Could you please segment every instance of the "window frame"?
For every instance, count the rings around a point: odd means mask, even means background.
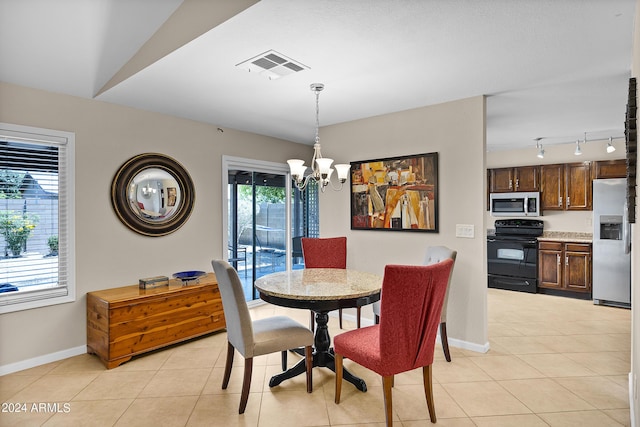
[[[64,154],[59,157],[59,170],[63,170],[64,178],[58,185],[62,186],[59,191],[58,224],[58,234],[62,233],[60,225],[64,223],[65,237],[60,236],[60,242],[65,242],[66,249],[61,246],[61,250],[67,250],[64,258],[59,258],[59,271],[63,267],[66,271],[66,286],[18,293],[0,293],[0,314],[8,313],[72,302],[76,301],[75,258],[75,133],[0,122],[0,140],[15,140],[19,142],[52,145],[63,147]]]

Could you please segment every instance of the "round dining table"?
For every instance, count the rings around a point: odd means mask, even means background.
[[[266,302],[285,307],[311,310],[315,313],[316,329],[314,338],[313,367],[325,367],[335,372],[334,354],[331,348],[331,340],[327,325],[329,312],[341,308],[359,307],[370,304],[379,300],[382,283],[382,277],[376,274],[347,269],[317,268],[304,268],[306,269],[272,273],[256,279],[255,286],[260,294],[260,298]],[[269,383],[270,387],[278,385],[283,381],[305,372],[305,360],[303,359],[286,371],[272,377]],[[343,369],[343,378],[353,384],[361,391],[366,391],[366,384],[364,380],[350,373],[347,369]]]

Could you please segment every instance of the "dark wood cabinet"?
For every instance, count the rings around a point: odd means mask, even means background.
[[[526,166],[490,169],[487,170],[488,193],[499,193],[519,191],[525,192],[534,191],[541,191],[541,210],[577,210],[581,211],[592,210],[592,180],[606,178],[626,178],[626,159],[618,160],[589,161],[560,164],[552,164],[536,166]],[[489,209],[489,202],[487,198],[487,209]]]
[[[564,210],[564,195],[565,191],[564,184],[565,177],[564,172],[564,164],[553,164],[549,165],[544,165],[540,166],[541,200],[541,210]]]
[[[490,175],[490,192],[494,193],[503,192],[512,192],[514,187],[514,168],[498,168],[496,169],[492,169]]]
[[[540,190],[539,179],[539,166],[522,166],[520,167],[515,167],[491,169],[490,172],[489,182],[490,192],[496,193],[503,192],[527,192]]]
[[[565,243],[564,248],[565,265],[564,268],[564,285],[567,290],[583,292],[591,292],[591,278],[592,274],[591,261],[591,245],[579,243]]]
[[[581,163],[573,163],[565,165],[565,191],[566,197],[565,210],[592,210],[592,187],[591,162],[583,162]]]
[[[591,262],[591,244],[587,243],[566,242],[544,241],[539,242],[538,263],[538,287],[542,288],[585,293],[591,293],[591,288],[592,269]]]
[[[622,178],[626,178],[626,174],[627,168],[625,159],[617,159],[619,160],[599,161],[594,161],[592,171],[593,173],[593,179]]]
[[[515,175],[516,191],[531,192],[540,191],[539,170],[539,166],[526,166],[515,168],[514,176]]]
[[[541,287],[553,289],[560,289],[562,286],[562,264],[563,252],[562,243],[558,242],[539,242],[538,261],[538,286]]]
[[[576,163],[544,165],[540,166],[541,206],[542,210],[592,210],[592,191],[591,162]]]

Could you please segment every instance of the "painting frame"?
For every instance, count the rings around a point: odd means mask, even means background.
[[[350,162],[350,216],[351,230],[372,230],[439,233],[438,215],[439,205],[438,180],[438,152],[425,153]]]

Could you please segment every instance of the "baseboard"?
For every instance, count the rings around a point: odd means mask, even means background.
[[[448,343],[450,347],[454,347],[476,352],[482,353],[486,353],[490,350],[490,346],[488,342],[483,345],[469,342],[449,337],[448,338]],[[361,327],[374,325],[374,321],[371,319],[361,317]],[[343,312],[343,320],[347,320],[356,323],[356,316],[352,314],[347,314]],[[334,311],[330,312],[329,316],[337,318],[338,316],[338,311]],[[437,341],[441,344],[440,336],[438,331]]]
[[[634,380],[634,375],[633,371],[628,374],[629,389],[628,391],[629,395],[630,413],[631,427],[636,427],[636,412],[635,414],[636,406],[636,393],[637,393]]]
[[[449,346],[480,353],[486,353],[490,350],[490,346],[488,342],[483,345],[469,342],[449,337],[448,338],[448,342]],[[438,342],[441,342],[439,334],[438,335]]]
[[[0,376],[9,374],[53,362],[61,360],[86,353],[87,351],[86,345],[80,346],[41,356],[36,357],[18,362],[0,366]]]

